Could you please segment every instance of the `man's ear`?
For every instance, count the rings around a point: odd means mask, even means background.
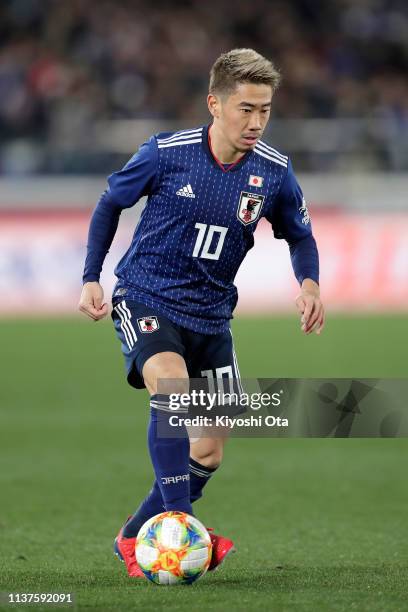
[[[219,97],[215,95],[210,93],[207,97],[207,103],[210,114],[215,118],[219,118],[220,112],[220,101]]]

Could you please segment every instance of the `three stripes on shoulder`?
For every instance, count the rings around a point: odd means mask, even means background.
[[[258,141],[254,148],[254,152],[261,156],[282,166],[287,168],[288,162],[288,157],[281,154],[276,150],[271,147],[262,141]]]
[[[190,144],[200,143],[202,140],[202,132],[203,128],[201,128],[179,132],[167,138],[161,139],[157,139],[158,147],[159,149]]]

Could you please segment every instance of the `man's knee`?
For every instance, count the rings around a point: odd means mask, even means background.
[[[168,395],[172,393],[188,393],[189,389],[188,374],[187,368],[184,359],[179,354],[171,352],[162,352],[154,355],[147,360],[143,367],[142,373],[146,387],[151,395],[158,393]]]

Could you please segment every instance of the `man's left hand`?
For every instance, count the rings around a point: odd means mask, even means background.
[[[301,314],[301,329],[305,334],[309,334],[315,331],[318,336],[321,332],[323,330],[325,319],[324,307],[320,299],[320,289],[317,283],[310,279],[305,279],[302,284],[301,292],[297,297],[295,302],[298,309]]]

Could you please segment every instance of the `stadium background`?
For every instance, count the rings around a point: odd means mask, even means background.
[[[197,508],[198,517],[237,540],[239,552],[220,573],[199,583],[194,591],[171,593],[130,584],[109,554],[112,536],[150,483],[151,472],[145,448],[146,396],[125,387],[120,353],[109,321],[93,324],[76,315],[89,214],[104,186],[106,175],[121,166],[151,133],[195,126],[208,120],[205,101],[209,67],[220,52],[238,46],[251,46],[275,60],[284,77],[265,139],[291,157],[309,205],[321,255],[323,298],[328,310],[328,325],[322,337],[302,337],[292,303],[296,292],[286,244],[273,240],[268,225],[259,225],[255,244],[236,280],[241,301],[233,327],[242,374],[247,377],[407,377],[408,233],[408,11],[403,0],[253,2],[183,2],[7,0],[0,5],[0,322],[2,355],[1,416],[2,501],[0,516],[1,589],[75,591],[79,606],[103,609],[191,608],[193,597],[198,608],[215,610],[230,605],[237,609],[368,610],[405,610],[407,592],[403,577],[407,567],[405,510],[408,499],[404,477],[407,446],[404,440],[232,440],[223,466]],[[102,277],[107,296],[113,281],[113,265],[129,242],[138,214],[137,207],[124,214]]]

